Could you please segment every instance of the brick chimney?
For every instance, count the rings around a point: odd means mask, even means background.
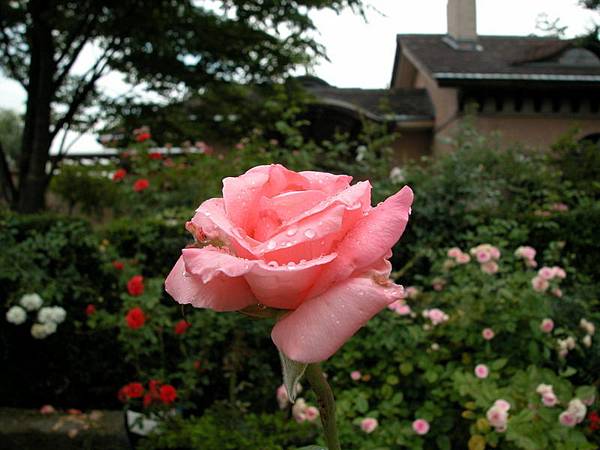
[[[457,49],[466,50],[476,50],[477,48],[476,11],[476,0],[448,0],[447,7],[448,43],[452,42]]]

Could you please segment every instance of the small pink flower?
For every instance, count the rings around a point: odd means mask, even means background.
[[[574,414],[567,410],[567,411],[562,412],[559,417],[559,421],[561,425],[569,427],[574,427],[576,424],[576,418]]]
[[[440,278],[434,278],[436,279],[432,280],[432,286],[435,291],[442,291],[446,283],[446,282],[444,279]]]
[[[506,411],[510,410],[511,406],[510,403],[503,399],[499,399],[495,401],[494,406],[495,407],[499,408],[502,411]]]
[[[544,292],[548,289],[549,285],[548,281],[540,276],[535,276],[531,281],[532,286],[535,291],[540,292]]]
[[[460,253],[456,258],[456,262],[459,264],[465,264],[469,263],[471,259],[469,255],[466,253]]]
[[[474,372],[477,377],[481,379],[484,379],[488,377],[489,373],[489,368],[484,364],[480,364],[475,367],[475,368]]]
[[[55,408],[51,405],[44,405],[39,409],[40,413],[45,415],[52,414],[56,412]]]
[[[489,340],[493,339],[495,335],[494,331],[490,328],[486,328],[482,330],[482,335],[484,339],[489,341]]]
[[[489,261],[481,265],[481,270],[486,273],[490,274],[494,274],[498,272],[499,268],[497,263],[493,261]]]
[[[320,416],[319,411],[316,407],[312,406],[310,406],[305,409],[304,413],[306,418],[309,422],[311,422],[315,420]]]
[[[500,258],[501,254],[499,249],[495,247],[491,246],[489,250],[492,259],[497,260]]]
[[[276,396],[278,404],[280,409],[285,409],[287,406],[289,402],[289,398],[287,392],[287,391],[284,385],[280,385],[282,386],[279,386],[276,392]]]
[[[476,257],[478,262],[482,264],[490,261],[492,257],[491,253],[487,249],[485,250],[481,250],[476,253]]]
[[[458,258],[458,256],[462,254],[462,252],[458,247],[454,247],[450,249],[449,249],[447,253],[447,256],[450,258]]]
[[[370,433],[374,431],[378,426],[378,422],[377,419],[367,417],[362,420],[360,424],[361,429],[366,433]]]
[[[554,323],[552,319],[548,318],[544,318],[546,319],[543,319],[540,325],[540,327],[541,331],[547,333],[551,333],[554,327]]]
[[[564,295],[563,294],[561,289],[557,287],[556,287],[551,290],[552,295],[553,295],[558,298],[560,298]]]
[[[553,266],[552,269],[554,273],[554,277],[556,277],[562,279],[566,278],[566,273],[564,269],[558,266]]]
[[[402,304],[395,309],[396,314],[403,316],[406,315],[410,315],[412,311],[410,307],[411,306],[405,305],[407,304]]]
[[[417,419],[412,423],[412,427],[415,432],[419,435],[424,435],[428,433],[430,429],[430,425],[426,420],[422,419]]]
[[[502,427],[506,426],[507,418],[508,420],[508,415],[507,411],[503,410],[496,406],[494,406],[488,410],[486,414],[486,417],[491,425],[495,427]]]
[[[352,371],[350,375],[351,379],[355,381],[359,381],[361,379],[362,375],[360,371],[356,370],[354,371]]]
[[[553,279],[555,275],[555,271],[553,268],[547,267],[546,266],[541,268],[538,271],[538,276],[545,280],[549,280]]]
[[[292,415],[295,420],[299,423],[303,422],[307,419],[306,414],[306,410],[308,407],[304,399],[299,397],[294,404],[292,408]]]
[[[406,297],[413,300],[417,298],[419,294],[419,290],[415,287],[411,286],[405,289],[405,293]]]
[[[441,310],[437,308],[432,308],[434,309],[426,310],[424,312],[424,316],[429,318],[431,321],[433,325],[437,325],[446,321],[449,319],[448,315],[446,314]]]
[[[542,401],[544,405],[548,407],[552,407],[556,405],[558,402],[558,400],[554,393],[547,393],[542,396]]]

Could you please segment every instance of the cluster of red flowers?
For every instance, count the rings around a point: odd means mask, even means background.
[[[151,134],[148,132],[142,132],[135,135],[135,140],[140,143],[145,141],[151,138]]]
[[[141,383],[137,382],[133,382],[126,385],[121,388],[118,393],[119,400],[124,403],[131,399],[142,398],[143,396],[143,406],[148,407],[154,403],[161,403],[165,405],[170,405],[177,399],[177,391],[171,384],[161,384],[161,382],[157,380],[150,380],[148,384],[148,390],[146,391]]]
[[[132,329],[138,329],[142,327],[145,323],[147,319],[145,314],[143,310],[139,307],[134,307],[127,312],[125,319],[128,327]]]
[[[124,263],[116,260],[112,262],[113,267],[117,270],[123,270],[124,266]]]
[[[161,160],[162,158],[162,154],[159,152],[152,152],[148,153],[148,158],[152,160]]]
[[[139,275],[134,275],[127,283],[127,288],[129,295],[134,296],[141,296],[144,292],[143,276]]]
[[[595,411],[593,411],[588,414],[589,428],[590,431],[596,431],[600,429],[600,415]]]

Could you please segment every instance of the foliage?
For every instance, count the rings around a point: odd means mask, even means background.
[[[18,114],[11,110],[5,109],[0,109],[0,144],[13,163],[17,161],[20,148],[23,128],[22,118]]]

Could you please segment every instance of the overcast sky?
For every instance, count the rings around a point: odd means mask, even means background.
[[[341,87],[380,88],[388,87],[395,49],[395,35],[401,33],[446,33],[446,0],[364,0],[368,7],[367,22],[350,11],[345,11],[339,15],[326,11],[317,12],[312,15],[319,33],[316,39],[326,47],[330,62],[323,62],[315,67],[312,73],[322,78],[330,84]],[[581,34],[592,27],[595,22],[600,22],[600,15],[580,7],[577,0],[477,0],[477,29],[479,34],[492,35],[517,35],[540,34],[536,27],[540,14],[546,14],[551,19],[560,19],[560,25],[567,27],[566,37]],[[25,94],[19,84],[0,77],[0,108],[10,108],[24,111]],[[128,88],[114,74],[100,81],[102,88],[109,93],[119,94]],[[89,150],[99,147],[93,136],[86,136],[73,147]]]

